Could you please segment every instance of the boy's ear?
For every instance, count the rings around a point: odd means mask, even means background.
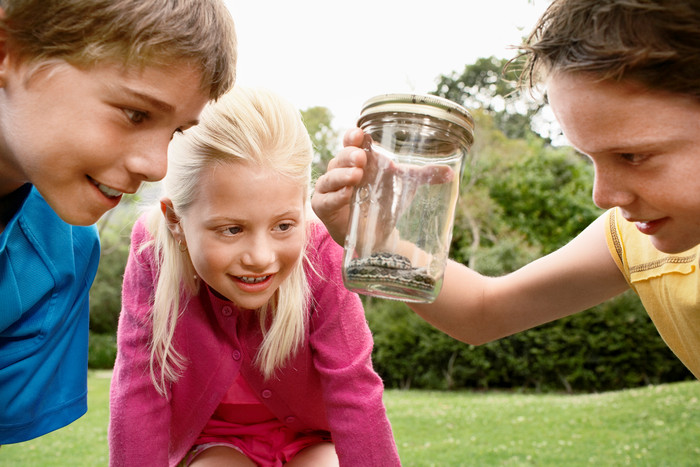
[[[180,217],[175,213],[172,202],[169,198],[163,198],[160,202],[161,210],[166,222],[167,226],[174,238],[178,243],[186,245],[185,238],[180,222]]]

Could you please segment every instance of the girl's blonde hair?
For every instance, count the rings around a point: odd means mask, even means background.
[[[237,87],[210,105],[202,113],[199,125],[174,138],[170,148],[167,175],[164,180],[165,194],[172,202],[174,211],[181,218],[185,216],[197,196],[202,174],[213,166],[242,163],[272,171],[297,182],[304,188],[304,220],[309,213],[308,202],[311,180],[312,144],[298,110],[291,104],[270,91]],[[152,244],[160,264],[160,272],[155,294],[152,312],[153,332],[151,351],[151,378],[161,394],[165,394],[167,384],[176,380],[186,364],[185,359],[173,346],[173,337],[178,318],[185,310],[188,300],[200,293],[200,286],[188,253],[181,252],[160,210],[154,208],[148,219],[148,228],[154,239]],[[283,282],[268,305],[259,310],[259,318],[264,338],[255,360],[262,373],[268,378],[290,358],[304,339],[309,293],[305,271],[306,255],[302,254],[289,277]],[[306,225],[304,231],[304,245],[308,238]]]

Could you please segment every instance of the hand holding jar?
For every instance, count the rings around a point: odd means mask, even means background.
[[[346,287],[359,293],[408,301],[432,302],[439,292],[450,243],[462,169],[473,140],[473,121],[466,109],[450,101],[434,96],[422,96],[410,94],[393,94],[375,97],[365,103],[358,124],[365,134],[363,147],[367,157],[363,178],[355,188],[351,202],[348,232],[345,240],[344,277]]]

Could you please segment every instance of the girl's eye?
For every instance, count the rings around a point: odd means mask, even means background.
[[[234,227],[228,227],[225,229],[225,233],[228,235],[235,235],[241,232],[241,228],[237,226],[232,226]]]
[[[291,223],[282,223],[277,226],[277,229],[284,232],[290,230],[293,226],[293,224]]]
[[[144,122],[148,117],[148,113],[146,112],[136,110],[132,109],[124,109],[125,113],[131,122],[137,124]]]

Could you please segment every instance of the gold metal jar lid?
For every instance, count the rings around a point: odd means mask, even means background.
[[[473,142],[474,120],[466,108],[454,102],[439,96],[403,93],[377,95],[364,103],[357,125],[361,127],[367,120],[379,114],[392,113],[400,113],[424,115],[449,122],[462,128],[467,142],[470,146]]]

